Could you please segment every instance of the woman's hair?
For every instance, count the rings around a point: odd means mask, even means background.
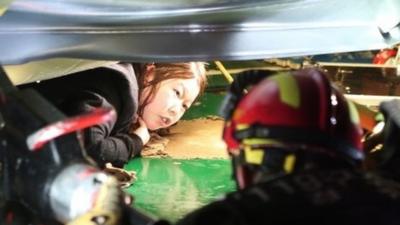
[[[140,94],[145,87],[150,87],[150,91],[148,96],[144,99],[144,103],[139,106],[138,114],[142,115],[144,106],[148,104],[150,100],[154,95],[158,88],[160,83],[165,80],[178,78],[181,79],[188,79],[197,78],[199,83],[200,90],[199,95],[203,93],[207,84],[206,75],[206,71],[205,67],[206,63],[202,62],[184,62],[182,63],[154,63],[154,71],[155,75],[153,79],[149,82],[145,82],[146,68],[153,64],[134,64],[133,66],[138,80],[139,88],[139,92]]]

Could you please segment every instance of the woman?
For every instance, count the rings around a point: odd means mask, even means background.
[[[189,62],[185,63],[171,63],[137,64],[133,65],[124,63],[110,65],[105,67],[97,68],[37,83],[22,86],[22,88],[34,88],[66,114],[71,116],[90,111],[97,107],[113,107],[117,113],[116,120],[94,126],[84,131],[85,146],[89,155],[102,167],[109,162],[114,166],[121,167],[132,157],[139,155],[142,148],[150,139],[149,130],[155,130],[168,127],[177,122],[204,89],[206,84],[205,71],[205,64],[201,62]]]

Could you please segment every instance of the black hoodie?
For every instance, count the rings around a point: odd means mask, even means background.
[[[111,121],[88,128],[84,132],[85,146],[89,155],[102,167],[108,162],[112,163],[114,166],[121,167],[133,156],[139,155],[143,145],[142,141],[137,135],[129,134],[129,130],[135,119],[138,108],[138,86],[134,70],[130,64],[114,64],[109,66],[92,69],[53,79],[21,86],[19,88],[34,88],[63,112],[69,116],[74,116],[91,110],[97,107],[113,107],[117,115],[116,121]]]

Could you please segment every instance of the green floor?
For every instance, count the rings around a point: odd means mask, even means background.
[[[235,190],[235,185],[232,179],[231,165],[229,160],[217,159],[210,160],[202,159],[180,160],[165,158],[156,159],[148,158],[138,158],[130,161],[124,168],[128,170],[133,170],[137,172],[138,178],[136,182],[129,188],[125,190],[134,196],[135,200],[134,206],[144,212],[174,222],[189,212],[218,198],[223,197],[225,193]]]

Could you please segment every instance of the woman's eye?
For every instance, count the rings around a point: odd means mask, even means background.
[[[175,94],[179,97],[180,97],[180,94],[179,90],[175,89],[174,90]]]

